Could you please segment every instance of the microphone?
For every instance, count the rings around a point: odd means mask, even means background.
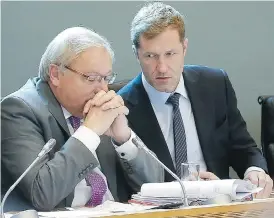
[[[4,196],[1,206],[1,217],[5,218],[4,213],[4,205],[6,200],[9,195],[14,189],[17,185],[24,177],[29,171],[37,162],[38,161],[53,148],[56,143],[56,140],[54,139],[50,139],[43,147],[41,151],[37,156],[36,158],[30,165],[16,181],[8,190]],[[27,210],[14,215],[10,218],[38,218],[38,214],[37,211],[33,210]]]
[[[184,204],[184,206],[189,206],[187,197],[185,188],[183,183],[179,177],[174,173],[163,163],[149,150],[138,136],[136,136],[136,137],[132,139],[133,144],[136,145],[137,148],[141,148],[142,149],[148,154],[156,160],[169,174],[171,174],[172,177],[179,182],[180,185],[182,190],[182,201]]]

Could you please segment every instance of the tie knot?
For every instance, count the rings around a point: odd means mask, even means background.
[[[71,116],[68,118],[75,132],[80,126],[82,124],[80,122],[80,118],[73,116]]]
[[[170,104],[174,107],[179,107],[179,99],[181,95],[178,93],[173,93],[175,94],[171,95],[170,96],[166,102],[168,104]]]

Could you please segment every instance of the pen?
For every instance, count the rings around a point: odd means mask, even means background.
[[[179,202],[175,203],[171,203],[160,205],[149,209],[147,210],[156,209],[171,209],[178,208],[183,205],[183,202]]]

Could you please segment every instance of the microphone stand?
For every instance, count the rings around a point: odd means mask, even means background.
[[[166,166],[149,150],[138,136],[136,136],[136,137],[132,139],[133,144],[137,146],[137,147],[142,149],[143,150],[157,161],[172,177],[177,180],[181,187],[182,193],[182,197],[181,195],[182,203],[183,201],[185,207],[189,206],[187,197],[185,188],[183,183],[179,177],[174,173]]]
[[[5,202],[9,195],[14,189],[17,185],[39,160],[53,148],[56,143],[56,140],[54,139],[50,139],[44,146],[40,153],[38,154],[36,158],[30,165],[16,181],[8,190],[4,196],[1,206],[1,217],[4,218],[5,218],[4,213],[4,206]],[[14,215],[10,218],[39,218],[37,211],[33,210],[27,210]]]

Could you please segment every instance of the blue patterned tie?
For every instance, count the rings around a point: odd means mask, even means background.
[[[92,174],[87,175],[85,179],[87,184],[87,185],[91,187],[91,197],[88,201],[85,206],[89,206],[94,207],[98,205],[102,204],[103,198],[107,190],[107,186],[105,181],[103,177],[99,174],[95,172],[90,173]],[[73,116],[72,116],[68,118],[75,132],[81,125],[80,118]]]
[[[180,178],[181,175],[181,164],[187,162],[187,148],[185,130],[183,120],[180,112],[179,103],[179,99],[181,95],[179,93],[175,93],[169,97],[166,103],[172,105],[173,107],[173,129],[174,139],[175,153],[176,173]]]

